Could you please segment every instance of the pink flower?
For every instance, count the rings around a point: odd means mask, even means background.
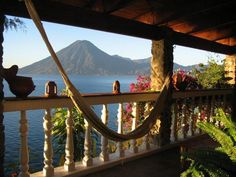
[[[132,106],[129,102],[127,105],[126,103],[126,111],[127,113],[131,113],[132,111]]]
[[[132,83],[130,85],[130,92],[135,92],[135,85],[136,84]]]

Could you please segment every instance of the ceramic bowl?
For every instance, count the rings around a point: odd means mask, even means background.
[[[24,98],[28,96],[28,95],[32,93],[32,92],[35,88],[35,86],[31,77],[20,76],[16,76],[13,81],[12,79],[10,83],[9,81],[9,87],[11,92],[18,97]]]

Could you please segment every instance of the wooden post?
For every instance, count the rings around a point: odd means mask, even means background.
[[[152,90],[157,91],[159,91],[163,85],[165,79],[168,74],[168,77],[172,77],[173,69],[173,48],[172,41],[168,38],[158,41],[152,41],[152,49],[151,70],[151,86]],[[171,88],[169,94],[167,98],[168,99],[166,103],[165,102],[166,107],[163,112],[159,119],[160,119],[161,123],[160,130],[160,146],[170,143],[171,122],[171,112],[172,94],[172,90]]]
[[[2,101],[4,97],[3,86],[3,79],[0,75],[0,177],[4,177],[4,161],[5,143],[5,136],[4,131],[3,118],[4,120],[3,112],[3,108]],[[2,46],[4,38],[3,39],[4,23],[5,17],[1,10],[0,12],[0,70],[4,67],[2,66],[3,58],[3,46]]]

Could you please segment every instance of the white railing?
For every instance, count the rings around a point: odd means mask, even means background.
[[[116,153],[109,154],[108,147],[109,140],[105,137],[101,136],[101,152],[99,156],[100,157],[92,158],[91,153],[91,131],[92,127],[86,122],[85,127],[84,157],[82,162],[74,162],[74,158],[73,155],[75,150],[73,144],[73,132],[72,134],[73,124],[72,111],[73,105],[69,98],[65,97],[50,98],[40,97],[32,97],[25,99],[5,98],[3,103],[4,107],[4,112],[20,111],[20,135],[21,139],[20,162],[20,176],[49,176],[73,176],[83,175],[118,164],[126,160],[135,159],[155,151],[156,149],[160,148],[151,137],[149,134],[143,137],[139,144],[136,139],[130,140],[130,146],[128,149],[124,147],[124,142],[117,142],[117,148]],[[230,111],[228,104],[230,96],[233,94],[233,90],[227,90],[219,90],[175,92],[173,94],[172,115],[171,138],[172,143],[200,133],[200,132],[195,126],[197,120],[202,119],[203,113],[205,114],[204,120],[210,120],[210,118],[214,113],[214,107],[222,107],[226,110]],[[136,128],[139,114],[139,102],[146,102],[146,115],[151,107],[151,102],[155,101],[160,93],[157,92],[151,92],[147,93],[133,93],[111,94],[97,94],[83,95],[86,101],[90,105],[103,105],[101,118],[104,124],[108,124],[109,119],[108,108],[108,104],[118,104],[117,119],[117,129],[118,133],[123,133],[123,118],[124,112],[123,108],[125,103],[133,102],[132,116],[133,116],[131,128],[132,130]],[[41,109],[45,110],[44,120],[43,124],[45,140],[44,141],[44,166],[42,172],[31,174],[29,174],[29,158],[27,136],[28,132],[27,115],[27,110],[37,110]],[[67,133],[65,149],[65,160],[64,167],[60,167],[54,168],[52,164],[53,155],[52,140],[52,130],[51,113],[53,108],[61,108],[59,107],[67,108],[68,114],[66,122],[66,131]]]
[[[197,121],[212,121],[211,117],[213,116],[216,108],[223,108],[226,113],[231,113],[231,103],[232,99],[233,91],[232,89],[220,89],[216,90],[199,90],[179,92],[173,92],[172,117],[171,138],[170,138],[172,142],[178,141],[195,135],[201,133],[201,130],[196,127]]]

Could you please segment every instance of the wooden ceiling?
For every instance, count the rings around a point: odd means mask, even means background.
[[[46,21],[101,30],[106,31],[150,39],[157,40],[167,37],[171,38],[175,44],[226,54],[232,54],[236,53],[236,0],[197,0],[193,1],[187,0],[32,0],[42,19]],[[23,3],[16,0],[2,0],[0,6],[5,14],[24,17],[29,17]]]

